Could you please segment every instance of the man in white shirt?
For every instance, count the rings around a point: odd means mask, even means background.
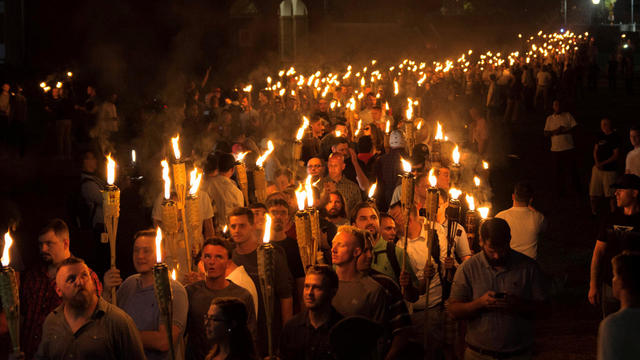
[[[567,177],[570,177],[575,192],[579,193],[579,182],[574,151],[574,143],[572,133],[578,124],[570,113],[560,111],[560,101],[556,99],[553,103],[554,113],[547,117],[544,131],[544,135],[551,138],[551,145],[552,163],[554,171],[554,192],[556,196],[562,196]]]
[[[543,67],[536,75],[536,84],[537,84],[535,97],[534,98],[534,107],[538,107],[539,101],[540,96],[542,96],[543,102],[543,108],[548,110],[548,102],[550,90],[552,83],[552,77],[550,72],[547,66],[543,66]]]
[[[635,125],[631,127],[629,135],[631,143],[634,147],[627,155],[625,165],[625,173],[633,174],[639,176],[640,176],[640,126]]]
[[[234,172],[235,166],[235,160],[231,154],[223,153],[218,154],[218,174],[211,177],[206,177],[202,191],[206,191],[209,195],[215,207],[215,219],[218,227],[222,228],[228,223],[227,215],[235,208],[244,206],[244,198],[242,192],[231,178]]]
[[[509,209],[499,212],[495,217],[503,219],[507,222],[511,230],[511,240],[510,244],[511,248],[536,260],[538,241],[546,227],[545,219],[543,215],[531,207],[533,196],[533,190],[530,184],[525,182],[521,182],[515,185],[514,193],[512,194],[513,206]]]

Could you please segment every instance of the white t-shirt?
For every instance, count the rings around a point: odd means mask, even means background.
[[[557,130],[561,125],[569,129],[577,126],[577,123],[571,114],[564,112],[559,114],[552,114],[547,117],[544,131],[552,131]],[[564,134],[556,135],[551,135],[551,151],[557,152],[562,151],[570,150],[574,148],[573,136],[569,133]]]
[[[252,296],[255,309],[256,318],[257,318],[259,309],[258,308],[258,300],[257,289],[254,282],[245,270],[244,266],[241,265],[236,267],[226,278],[226,279],[243,288],[247,290]]]
[[[495,217],[503,219],[507,222],[511,230],[511,241],[510,245],[512,249],[528,256],[534,259],[537,257],[537,246],[538,240],[545,227],[544,220],[544,216],[539,212],[527,207],[514,207],[500,212]]]
[[[640,148],[635,148],[628,153],[626,159],[625,172],[640,176]]]

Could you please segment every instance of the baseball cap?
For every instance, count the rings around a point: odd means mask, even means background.
[[[640,190],[640,179],[637,175],[631,174],[622,174],[618,179],[611,187],[617,189],[633,189]]]

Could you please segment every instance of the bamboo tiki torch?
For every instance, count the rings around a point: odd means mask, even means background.
[[[248,180],[247,175],[246,166],[244,162],[244,159],[248,152],[242,152],[237,155],[236,158],[235,170],[236,172],[238,182],[244,198],[245,205],[249,205],[248,188]]]
[[[182,221],[184,237],[184,246],[186,254],[187,267],[187,271],[191,271],[192,264],[191,257],[191,253],[189,243],[189,237],[188,233],[189,231],[186,219],[186,213],[185,209],[187,185],[186,163],[181,159],[181,154],[179,146],[179,133],[177,136],[171,139],[172,142],[175,159],[172,165],[174,186],[177,194],[177,204],[182,217]]]
[[[404,250],[401,270],[406,272],[407,260],[408,231],[409,225],[409,218],[412,207],[414,203],[415,177],[411,172],[411,164],[407,161],[401,158],[404,174],[401,175],[401,202],[406,215],[405,219],[406,223],[405,228],[404,244],[403,248]],[[403,287],[403,294],[405,290]]]
[[[20,309],[19,296],[15,272],[9,265],[10,261],[9,251],[13,241],[8,230],[4,237],[4,243],[2,255],[0,261],[2,265],[0,269],[0,297],[5,315],[14,355],[20,355],[20,334],[19,330],[20,318]]]
[[[165,323],[167,334],[171,359],[175,360],[175,351],[173,337],[173,330],[172,326],[173,320],[173,302],[171,285],[169,275],[168,266],[162,262],[162,230],[158,227],[155,241],[157,262],[153,267],[154,287],[155,294],[161,316]]]
[[[475,200],[473,196],[467,195],[465,197],[468,205],[468,209],[465,215],[466,230],[470,249],[475,253],[479,250],[479,246],[478,241],[477,234],[479,222],[479,215],[475,208]]]
[[[107,187],[102,191],[103,203],[103,212],[105,229],[110,247],[110,265],[112,269],[116,267],[116,239],[118,226],[120,205],[120,191],[118,187],[114,185],[115,177],[115,170],[116,164],[111,157],[111,153],[107,157]],[[112,303],[116,306],[116,288],[112,286],[111,293]]]
[[[175,258],[176,249],[174,247],[174,237],[179,230],[178,213],[178,206],[171,198],[171,179],[169,174],[170,172],[168,161],[164,160],[161,162],[162,166],[162,177],[164,181],[164,197],[161,208],[162,210],[162,228],[169,238],[168,246],[164,247],[170,249],[169,253]]]
[[[388,150],[390,147],[390,120],[387,120],[386,123],[385,127],[384,142],[384,148]]]
[[[309,214],[305,209],[306,192],[302,188],[301,184],[295,192],[298,205],[298,210],[294,216],[298,247],[302,263],[306,272],[308,266],[312,264],[312,240]]]
[[[259,280],[261,291],[263,295],[263,301],[266,321],[267,331],[268,353],[269,358],[273,358],[273,339],[272,328],[274,305],[274,291],[273,287],[274,271],[274,248],[270,241],[270,236],[272,220],[270,215],[266,214],[265,230],[262,244],[258,247],[257,254]]]
[[[292,149],[292,156],[293,164],[297,165],[300,160],[302,155],[302,139],[304,136],[304,134],[309,125],[309,119],[305,116],[303,116],[303,122],[302,126],[298,129]],[[292,167],[294,168],[294,170],[297,166]]]
[[[274,150],[274,145],[270,139],[268,142],[268,150],[259,157],[256,162],[256,167],[253,172],[254,185],[255,191],[256,200],[260,203],[264,203],[266,196],[266,190],[267,184],[266,182],[265,171],[263,167],[264,162],[267,158]]]
[[[186,203],[187,223],[190,228],[190,232],[192,235],[191,249],[187,249],[193,254],[194,253],[193,249],[199,249],[202,245],[204,240],[202,233],[202,221],[198,189],[202,178],[202,172],[199,171],[197,167],[195,167],[190,173],[190,186],[189,193],[187,196]]]
[[[410,98],[407,99],[408,103],[407,108],[405,115],[406,115],[406,120],[404,123],[405,132],[407,141],[407,145],[409,156],[412,156],[413,149],[415,145],[415,129],[413,121],[413,100]]]
[[[441,158],[441,152],[442,146],[441,142],[444,141],[444,137],[443,130],[441,124],[437,121],[436,132],[432,145],[430,154],[431,164],[437,164],[440,168]]]
[[[311,232],[311,238],[310,242],[311,248],[311,265],[315,265],[317,263],[318,247],[321,242],[321,237],[322,235],[320,227],[320,223],[319,212],[314,206],[314,194],[311,182],[311,176],[309,175],[306,179],[305,187],[306,191],[307,201],[307,212],[309,215],[309,221]]]
[[[451,176],[451,180],[452,184],[460,185],[461,175],[461,173],[460,154],[458,145],[456,145],[453,150],[452,153],[452,157],[453,163],[451,166],[450,170]]]
[[[367,200],[369,203],[374,204],[376,203],[375,198],[375,194],[377,187],[377,182],[373,184],[369,187]]]

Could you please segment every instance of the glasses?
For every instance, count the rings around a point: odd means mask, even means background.
[[[216,317],[205,314],[204,317],[204,322],[205,324],[209,322],[224,322],[225,320],[220,318],[216,318]]]

